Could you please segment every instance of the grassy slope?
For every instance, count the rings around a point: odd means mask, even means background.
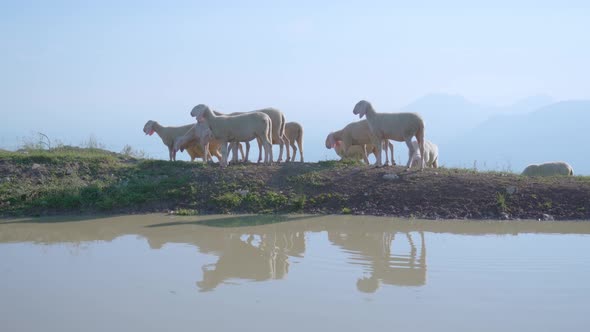
[[[424,172],[400,173],[401,169],[394,169],[400,176],[400,180],[382,181],[382,175],[393,170],[370,168],[353,163],[327,162],[275,166],[239,165],[222,170],[216,165],[207,165],[199,163],[140,160],[98,149],[63,148],[50,151],[32,150],[26,153],[0,151],[0,216],[96,213],[134,213],[174,210],[182,214],[242,212],[263,213],[274,212],[357,213],[441,218],[494,218],[505,212],[524,218],[535,218],[538,213],[550,213],[561,219],[569,218],[588,219],[590,207],[590,177],[563,178],[559,177],[530,179],[511,174],[493,173],[479,173],[467,170],[448,169],[428,170]],[[518,194],[508,194],[505,189],[512,186],[518,189]]]

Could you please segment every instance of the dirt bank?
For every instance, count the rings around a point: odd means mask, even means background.
[[[460,169],[428,169],[424,171],[406,171],[401,167],[372,168],[363,165],[331,161],[315,163],[291,163],[269,166],[250,164],[235,165],[222,170],[216,165],[205,165],[197,163],[139,160],[117,155],[100,153],[80,156],[69,153],[66,157],[55,154],[29,154],[25,156],[3,152],[0,156],[0,216],[100,213],[134,213],[175,211],[182,214],[233,213],[276,213],[293,212],[316,213],[343,213],[424,218],[431,219],[590,219],[590,177],[577,177],[530,178],[508,173],[482,172]]]

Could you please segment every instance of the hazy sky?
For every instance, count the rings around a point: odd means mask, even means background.
[[[90,133],[113,145],[111,137],[161,149],[153,138],[141,137],[143,124],[150,118],[171,126],[190,123],[189,110],[198,103],[205,103],[224,112],[243,111],[269,106],[281,108],[290,120],[298,120],[310,128],[310,138],[321,138],[321,145],[326,133],[354,120],[351,109],[360,98],[368,99],[378,106],[380,111],[392,111],[427,93],[437,92],[459,94],[473,101],[491,104],[506,104],[533,94],[546,93],[557,99],[590,98],[590,1],[490,1],[488,5],[480,1],[143,1],[95,1],[90,4],[84,1],[4,1],[0,4],[0,146],[10,146],[15,137],[28,135],[32,131],[42,131],[67,143],[78,143]]]

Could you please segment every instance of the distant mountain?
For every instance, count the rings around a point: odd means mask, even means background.
[[[590,138],[587,133],[590,122],[590,100],[557,102],[526,114],[508,114],[494,116],[440,147],[441,153],[441,163],[450,166],[471,166],[475,160],[480,168],[497,169],[504,169],[509,168],[516,172],[520,172],[527,164],[558,160],[568,161],[573,166],[576,174],[590,174],[590,160],[587,155]]]
[[[471,129],[488,119],[495,111],[494,107],[480,105],[469,101],[463,97],[458,95],[438,94],[430,94],[420,98],[401,109],[405,112],[415,112],[420,114],[423,118],[425,122],[426,134],[429,139],[435,142],[446,141]]]
[[[549,105],[555,102],[552,97],[545,94],[540,94],[538,95],[530,96],[523,99],[519,100],[512,104],[499,108],[500,113],[511,114],[520,114],[529,113],[533,111]]]

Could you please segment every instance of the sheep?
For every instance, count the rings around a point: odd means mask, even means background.
[[[426,167],[438,168],[438,149],[437,145],[428,140],[424,140],[424,150],[425,156],[424,161]],[[419,152],[418,142],[413,140],[412,144],[414,152],[412,156],[408,150],[409,158],[413,158],[413,161],[419,162],[421,159]]]
[[[266,165],[272,163],[272,123],[270,118],[267,114],[260,112],[250,112],[233,116],[223,115],[216,116],[208,106],[203,104],[199,104],[192,109],[191,116],[195,117],[199,123],[206,123],[213,134],[213,137],[220,142],[222,151],[222,159],[220,163],[221,167],[226,167],[228,163],[228,143],[233,142],[249,141],[256,138],[261,140],[265,153],[264,161]]]
[[[266,108],[252,111],[253,112],[261,112],[267,114],[271,118],[272,124],[272,144],[276,145],[277,144],[280,146],[278,162],[282,162],[283,150],[283,145],[287,149],[286,154],[287,160],[291,159],[290,158],[290,152],[288,148],[289,144],[289,140],[285,135],[285,126],[286,122],[284,114],[280,110],[273,108]],[[262,155],[261,142],[257,139],[259,150],[259,155],[258,162],[262,162]],[[238,115],[246,112],[233,112],[225,115]],[[249,142],[246,145],[246,155],[249,155]],[[222,112],[212,111],[217,115],[224,115]],[[244,159],[247,160],[247,157]]]
[[[348,155],[347,150],[350,147],[354,145],[363,146],[367,144],[372,144],[372,138],[370,128],[367,120],[361,120],[361,121],[350,123],[342,129],[331,133],[327,136],[325,144],[327,149],[335,148],[339,141],[343,144],[342,151],[343,155]],[[391,155],[392,165],[396,165],[393,156],[393,145],[385,140],[386,146],[390,147],[391,151]],[[386,164],[389,164],[389,158],[387,152],[387,147],[385,147],[386,153]],[[367,164],[369,163],[365,152],[363,159]],[[378,154],[380,157],[380,150]]]
[[[230,143],[229,148],[232,152],[232,162],[237,162],[238,160],[238,155],[235,150],[236,146],[242,156],[242,162],[247,162],[249,157],[250,144],[249,141],[245,141],[246,149],[246,153],[244,154],[243,148],[240,142],[232,142]],[[213,111],[213,112],[216,116],[227,115],[231,116],[243,114],[248,112],[242,112],[224,113],[214,110]],[[261,145],[259,142],[259,150],[261,149]]]
[[[365,164],[369,164],[367,157],[367,153],[372,153],[376,156],[379,152],[377,148],[371,144],[361,145],[353,145],[348,147],[347,151],[344,151],[344,145],[338,140],[334,149],[338,156],[340,156],[342,160],[346,159],[357,160],[364,160]],[[390,147],[393,148],[393,145],[389,142],[387,142]]]
[[[287,122],[285,125],[285,135],[291,146],[293,150],[293,153],[290,160],[291,162],[295,161],[297,150],[295,143],[296,142],[299,147],[300,157],[300,162],[304,162],[303,149],[303,127],[297,122]],[[289,156],[289,149],[287,145],[287,156]]]
[[[144,126],[143,130],[146,135],[151,135],[155,132],[159,135],[163,143],[168,147],[169,151],[169,161],[176,161],[176,150],[174,150],[174,145],[176,138],[181,137],[194,126],[193,124],[177,127],[169,127],[161,126],[157,121],[149,120]],[[187,147],[187,151],[191,157],[191,161],[197,156],[197,152],[193,148],[189,149]]]
[[[266,108],[254,111],[255,112],[261,112],[267,114],[271,118],[272,122],[272,139],[271,144],[280,146],[279,155],[277,162],[282,162],[283,154],[283,148],[286,147],[286,160],[288,161],[290,158],[289,143],[289,139],[285,135],[285,128],[286,120],[284,114],[280,110],[273,108]],[[259,148],[259,155],[258,162],[262,161],[262,152]]]
[[[418,142],[421,158],[420,162],[421,171],[424,167],[424,160],[425,156],[424,149],[424,123],[422,118],[417,113],[377,113],[369,102],[365,100],[361,100],[355,106],[353,110],[353,114],[358,114],[360,119],[365,115],[372,135],[372,143],[377,146],[383,139],[390,139],[401,142],[405,141],[413,156],[412,137],[415,136]],[[376,167],[382,167],[380,150],[377,156]],[[407,164],[407,169],[409,169],[414,161],[410,158]]]
[[[216,157],[218,161],[221,160],[221,154],[219,153],[220,145],[217,140],[213,139],[213,135],[209,128],[206,125],[197,123],[190,128],[183,136],[178,137],[175,139],[174,148],[175,151],[186,149],[191,156],[191,160],[192,162],[195,158],[193,154],[197,157],[201,157],[205,162],[212,160],[212,155]]]
[[[560,162],[547,162],[540,164],[532,164],[527,166],[523,171],[521,175],[530,176],[547,176],[560,175],[573,176],[574,174],[572,166],[565,162],[558,161]]]

